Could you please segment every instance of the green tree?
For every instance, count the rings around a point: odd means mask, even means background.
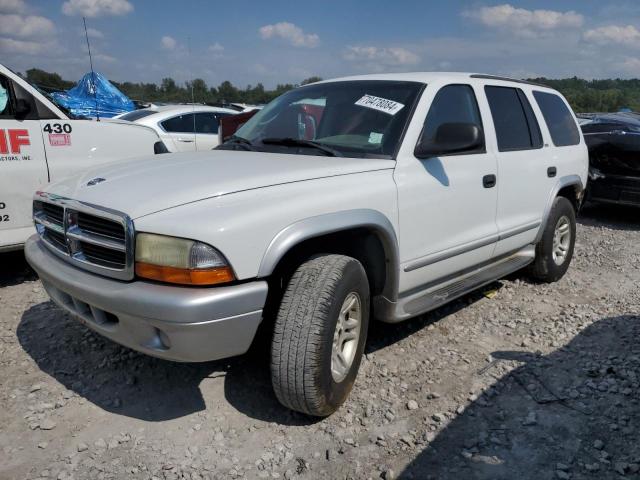
[[[34,68],[25,71],[25,76],[28,81],[46,90],[66,90],[74,86],[74,82],[63,80],[59,74],[55,73],[50,73],[40,69]]]

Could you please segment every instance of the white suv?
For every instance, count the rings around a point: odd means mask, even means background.
[[[334,412],[346,398],[356,378],[371,318],[393,323],[427,312],[480,286],[526,266],[537,281],[554,282],[563,276],[571,261],[575,239],[575,219],[587,179],[588,153],[573,113],[562,95],[543,86],[485,75],[440,73],[411,73],[353,77],[308,85],[288,92],[267,105],[215,151],[179,157],[168,155],[100,168],[49,186],[34,197],[34,218],[38,232],[27,242],[26,255],[53,300],[89,327],[126,346],[159,357],[179,361],[206,361],[241,354],[249,348],[259,325],[272,329],[271,368],[274,391],[284,406],[320,417]]]

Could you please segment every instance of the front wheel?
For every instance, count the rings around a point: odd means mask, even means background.
[[[337,410],[350,393],[358,371],[368,331],[370,297],[368,281],[363,267],[356,259],[342,255],[328,254],[315,257],[300,265],[289,281],[283,297],[275,323],[271,352],[271,374],[274,391],[280,402],[291,409],[314,416],[327,416]]]
[[[573,256],[576,234],[576,217],[575,210],[571,202],[563,197],[557,197],[554,201],[541,239],[536,246],[536,257],[530,268],[530,273],[536,280],[549,283],[554,282],[563,277],[567,270]]]

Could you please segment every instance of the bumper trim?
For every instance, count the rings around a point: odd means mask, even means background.
[[[197,288],[161,285],[142,281],[126,282],[105,278],[79,269],[51,254],[36,234],[25,243],[25,255],[30,265],[36,270],[53,301],[71,315],[92,329],[120,344],[151,355],[175,361],[196,362],[213,360],[241,354],[248,350],[261,319],[268,288],[265,280],[224,287]]]

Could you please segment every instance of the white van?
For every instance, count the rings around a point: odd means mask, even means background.
[[[6,67],[0,64],[0,251],[20,249],[29,235],[33,233],[32,208],[32,197],[35,190],[51,181],[56,181],[87,168],[101,163],[149,154],[166,152],[166,148],[153,129],[123,121],[98,121],[76,118],[55,104],[50,98]]]

